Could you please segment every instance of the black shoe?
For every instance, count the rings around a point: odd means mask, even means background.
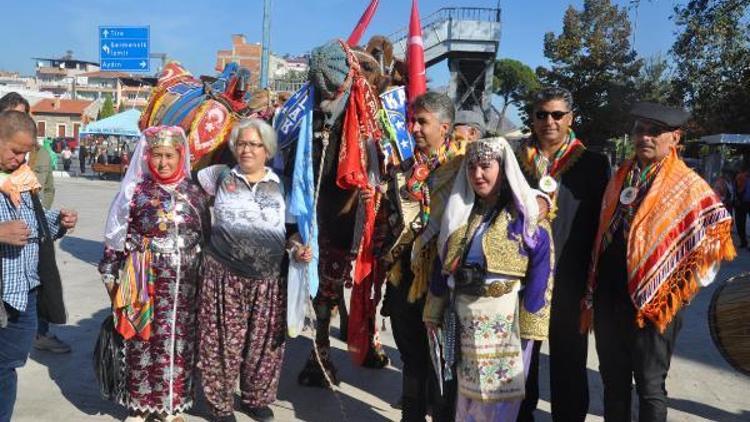
[[[381,369],[389,364],[389,358],[384,352],[376,350],[374,346],[370,346],[368,353],[362,365],[362,366],[366,368],[377,369]]]
[[[274,421],[274,414],[272,410],[269,406],[257,407],[250,407],[243,404],[241,407],[242,411],[256,421],[265,422],[269,422]]]
[[[233,413],[229,415],[217,416],[213,415],[210,419],[211,422],[236,422],[236,419]]]
[[[307,361],[306,365],[298,375],[298,382],[300,385],[313,387],[328,388],[330,385],[323,371],[316,358],[313,354]],[[336,369],[330,361],[324,359],[323,362],[328,378],[330,378],[334,385],[338,385],[337,373]]]

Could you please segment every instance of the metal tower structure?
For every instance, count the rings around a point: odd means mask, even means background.
[[[488,118],[491,112],[491,100],[494,63],[498,52],[501,31],[499,2],[497,8],[478,8],[474,7],[452,8],[443,8],[421,20],[425,57],[425,66],[430,67],[446,59],[451,76],[448,90],[448,94],[454,101],[457,109],[480,109]],[[401,59],[405,57],[407,45],[408,27],[388,36],[394,44],[394,54]]]

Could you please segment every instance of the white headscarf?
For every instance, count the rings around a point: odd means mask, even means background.
[[[105,224],[104,243],[106,247],[120,251],[124,251],[127,235],[131,201],[136,187],[144,179],[144,175],[150,174],[147,162],[148,142],[146,136],[142,134],[133,153],[128,169],[121,182],[120,188],[110,206],[107,219]],[[186,178],[190,178],[190,152],[187,140],[181,128],[172,126],[172,130],[178,130],[182,133],[184,161]],[[149,131],[150,128],[143,132]]]
[[[478,158],[493,158],[499,161],[505,177],[511,189],[514,203],[522,216],[524,225],[523,230],[524,243],[531,248],[535,245],[535,236],[539,213],[536,191],[531,189],[521,170],[511,147],[505,139],[501,137],[481,139],[467,144],[467,151],[447,203],[442,219],[437,244],[441,260],[445,259],[446,245],[451,234],[467,224],[475,201],[475,193],[469,181],[468,170],[468,163]]]

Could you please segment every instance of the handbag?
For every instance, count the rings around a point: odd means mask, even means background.
[[[34,211],[36,216],[39,238],[38,275],[41,283],[37,299],[37,309],[39,317],[51,323],[58,324],[66,324],[67,315],[64,303],[61,279],[57,265],[55,256],[54,241],[49,230],[48,222],[38,195],[32,193],[31,197]]]
[[[99,389],[100,393],[104,398],[114,401],[124,385],[124,375],[125,371],[124,364],[125,353],[124,348],[124,341],[121,335],[115,330],[113,315],[109,314],[104,320],[101,325],[93,354],[93,361],[94,371]]]

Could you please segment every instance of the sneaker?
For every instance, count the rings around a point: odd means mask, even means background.
[[[41,351],[48,351],[52,353],[60,354],[67,353],[71,352],[71,347],[66,343],[62,341],[53,335],[45,335],[41,336],[37,336],[34,342],[34,348]]]
[[[233,413],[228,415],[223,415],[219,416],[215,415],[210,418],[210,422],[236,422],[236,419]]]
[[[250,407],[243,404],[241,408],[243,412],[249,416],[255,421],[265,422],[269,422],[274,421],[274,414],[272,410],[269,406],[257,407]]]

